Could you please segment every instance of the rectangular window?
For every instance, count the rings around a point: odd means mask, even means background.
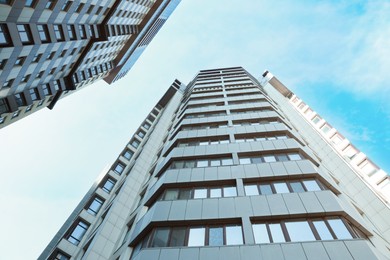
[[[28,25],[26,24],[18,24],[17,27],[18,32],[20,39],[23,44],[31,44],[32,42],[32,37],[30,29]]]
[[[33,7],[31,8],[35,7],[35,6],[37,2],[37,0],[25,0],[25,7]]]
[[[51,91],[49,85],[50,84],[47,84],[42,86],[43,92],[45,96],[51,95]]]
[[[78,245],[82,239],[86,232],[89,226],[90,225],[81,220],[79,220],[77,224],[74,228],[73,230],[67,238],[69,242],[74,243],[72,244]]]
[[[95,197],[91,202],[88,207],[87,212],[93,215],[97,215],[97,214],[101,208],[104,202],[104,200],[99,197]]]
[[[6,99],[0,99],[0,115],[4,113],[10,112],[9,111],[9,107],[7,102]]]
[[[42,54],[37,54],[33,57],[32,62],[36,63],[39,62],[40,58],[41,60]]]
[[[73,2],[74,1],[70,1],[66,0],[61,9],[61,11],[63,11],[67,12],[70,8]]]
[[[80,3],[77,7],[76,9],[76,13],[81,13],[82,10],[84,6],[84,3]]]
[[[59,41],[64,41],[64,36],[62,28],[62,25],[53,25],[55,36],[58,42]]]
[[[6,46],[10,45],[11,41],[11,39],[10,39],[8,30],[6,26],[6,24],[0,24],[0,46]]]
[[[114,171],[120,175],[120,173],[121,175],[125,167],[125,165],[121,163],[117,163],[114,169]]]
[[[46,9],[53,10],[56,4],[57,0],[48,0],[48,1],[45,6]]]
[[[68,34],[70,39],[71,40],[75,40],[76,38],[76,34],[75,30],[74,25],[67,25]]]
[[[18,57],[15,62],[15,65],[18,66],[22,66],[26,58],[27,57]]]
[[[84,26],[83,25],[79,25],[79,30],[81,39],[86,39],[86,31]]]
[[[15,100],[18,106],[24,106],[26,105],[26,101],[23,93],[17,93],[19,94],[15,94]]]
[[[131,144],[134,148],[138,148],[138,147],[140,143],[138,140],[133,140],[131,143]]]
[[[37,27],[39,35],[40,38],[42,43],[46,43],[50,41],[49,33],[47,25],[37,25]]]
[[[2,88],[10,88],[12,85],[14,81],[14,79],[10,79],[10,80],[5,81],[2,86]]]
[[[90,5],[87,11],[87,14],[90,14],[94,8],[96,6],[94,5]]]
[[[39,94],[37,88],[34,88],[29,90],[31,97],[32,101],[35,101],[39,99]]]
[[[103,190],[108,193],[110,193],[115,185],[116,181],[115,180],[111,178],[107,178],[107,179],[104,183],[102,187],[102,191]]]
[[[307,221],[296,221],[292,222],[287,222],[285,223],[290,239],[291,242],[310,241],[314,241],[316,240],[310,227]]]
[[[242,245],[243,243],[243,239],[242,230],[241,226],[226,226],[226,245]]]
[[[124,157],[129,160],[131,159],[134,153],[132,151],[128,150],[126,150],[123,154]]]
[[[188,241],[188,245],[189,247],[194,246],[204,246],[205,244],[205,228],[201,227],[197,227],[199,228],[190,228],[189,233]]]

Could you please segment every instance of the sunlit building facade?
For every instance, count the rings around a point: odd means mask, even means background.
[[[58,100],[78,90],[103,78],[109,84],[123,77],[130,69],[176,7],[181,0],[104,0],[100,1],[84,0],[75,1],[65,0],[0,0],[0,128],[10,124],[44,107],[52,109]]]
[[[312,118],[301,112],[293,93],[268,72],[259,81],[240,67],[201,70],[188,85],[175,81],[141,124],[110,168],[104,171],[38,259],[132,259],[136,260],[247,259],[389,259],[390,217],[388,186],[376,183],[370,177],[380,174],[380,183],[387,182],[389,177],[381,175],[380,169],[366,171],[362,162],[355,165],[355,159],[337,151],[338,147],[330,144],[330,133],[339,134],[335,129],[321,133],[321,127],[311,122]],[[363,155],[361,161],[368,160]]]

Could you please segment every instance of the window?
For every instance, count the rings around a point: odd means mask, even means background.
[[[42,86],[43,92],[45,96],[51,95],[51,91],[49,85],[50,84],[47,84]]]
[[[312,120],[313,124],[317,124],[321,119],[319,116],[315,116]]]
[[[242,225],[207,225],[209,226],[169,227],[158,227],[153,229],[140,243],[142,248],[155,247],[171,247],[186,246],[190,247],[207,246],[240,245],[243,245]]]
[[[252,224],[253,234],[254,232],[255,243],[268,243],[291,242],[313,241],[320,240],[349,239],[360,237],[360,233],[354,232],[353,226],[342,219],[338,217],[327,217],[329,218],[317,219],[309,219],[289,220],[277,222],[263,223],[259,223]]]
[[[131,159],[134,153],[131,151],[127,149],[123,154],[123,158],[124,157],[129,160]]]
[[[187,200],[191,199],[210,198],[233,197],[237,196],[237,191],[235,186],[211,186],[209,187],[203,187],[181,188],[170,188],[165,190],[160,196],[158,200],[165,200],[163,201],[172,200]]]
[[[15,62],[15,65],[18,66],[22,66],[26,58],[27,57],[18,57]]]
[[[285,134],[274,134],[276,135],[268,136],[256,136],[246,137],[236,136],[235,138],[237,143],[238,142],[250,142],[257,141],[274,140],[278,140],[290,138]]]
[[[143,138],[145,136],[145,132],[141,131],[140,131],[136,134],[141,138]]]
[[[12,85],[14,81],[14,79],[10,79],[10,80],[5,81],[2,86],[2,88],[10,88]]]
[[[62,25],[53,25],[55,36],[58,41],[62,41],[64,40],[64,36],[62,28]]]
[[[37,27],[40,39],[41,39],[42,43],[46,43],[50,41],[48,29],[47,25],[37,25]]]
[[[290,153],[286,154],[282,154],[268,155],[264,155],[245,157],[241,157],[239,158],[240,164],[252,164],[268,162],[285,161],[303,160],[302,159],[304,158],[298,153]]]
[[[56,4],[57,0],[48,0],[48,1],[45,6],[46,10],[47,9],[53,10]]]
[[[217,158],[215,159],[202,159],[183,161],[175,161],[170,165],[170,169],[192,168],[208,167],[233,165],[233,160],[230,158]]]
[[[25,6],[28,7],[35,7],[37,0],[25,0]]]
[[[42,54],[37,54],[33,57],[32,62],[38,63],[36,62],[39,62],[40,58],[41,60]]]
[[[138,147],[140,143],[138,140],[134,140],[131,142],[131,146],[135,147],[133,148],[138,148]]]
[[[90,5],[90,6],[87,11],[87,14],[90,14],[95,6],[96,5]]]
[[[114,170],[114,171],[120,175],[120,173],[121,175],[123,171],[125,167],[125,166],[124,164],[118,162],[115,167]]]
[[[37,88],[34,88],[29,90],[31,97],[32,101],[35,101],[39,99],[39,94]]]
[[[74,243],[72,244],[78,245],[85,234],[89,226],[90,225],[81,220],[80,219],[77,223],[77,224],[73,229],[73,231],[69,234],[67,238],[69,242]]]
[[[86,34],[85,27],[83,25],[79,25],[79,30],[81,39],[86,39]]]
[[[209,145],[220,144],[225,144],[230,143],[228,135],[224,137],[214,138],[207,140],[198,140],[194,141],[180,142],[178,143],[178,147],[195,146]]]
[[[103,190],[108,193],[110,193],[112,190],[116,182],[115,180],[111,178],[107,178],[107,179],[104,183],[102,187],[102,191]]]
[[[318,180],[314,179],[304,179],[302,180],[276,181],[269,182],[251,183],[247,183],[244,187],[246,196],[259,195],[264,195],[284,193],[306,192],[309,191],[317,191],[326,190],[325,186]]]
[[[11,39],[10,39],[8,30],[6,24],[0,24],[0,46],[6,46],[10,44],[11,43]]]
[[[94,198],[90,203],[88,207],[87,212],[93,215],[97,215],[98,212],[101,208],[104,202],[104,200],[99,197],[94,197]]]
[[[9,112],[9,107],[7,102],[6,99],[0,99],[0,115],[4,113]]]
[[[29,79],[31,75],[30,74],[28,75],[24,75],[26,76],[22,77],[21,82],[24,83],[28,82]]]
[[[66,49],[62,51],[59,57],[64,57],[66,54],[67,50]]]
[[[67,25],[68,34],[70,39],[71,40],[72,40],[76,39],[76,35],[74,25]]]
[[[23,93],[19,93],[14,95],[15,96],[15,100],[18,106],[22,106],[26,105],[26,101],[24,96]]]
[[[0,69],[4,69],[5,65],[6,64],[8,60],[7,59],[4,59],[0,60]]]
[[[49,257],[49,259],[58,260],[70,260],[70,256],[58,250],[56,250],[52,256],[53,257]]]
[[[66,0],[61,9],[61,11],[65,11],[65,12],[69,10],[73,2],[74,1],[70,1]]]
[[[77,6],[76,11],[78,13],[80,13],[84,6],[84,3],[81,3]]]
[[[17,28],[21,42],[24,44],[28,44],[32,43],[32,37],[30,29],[27,24],[19,24],[18,23]]]

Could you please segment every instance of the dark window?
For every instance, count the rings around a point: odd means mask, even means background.
[[[55,55],[55,52],[50,52],[52,53],[48,54],[46,59],[49,60],[53,59]]]
[[[79,30],[81,39],[86,39],[86,34],[85,27],[83,25],[79,25]],[[81,54],[81,51],[80,52]]]
[[[37,0],[25,0],[25,6],[28,7],[35,7]]]
[[[0,4],[11,5],[12,5],[12,2],[14,1],[10,0],[0,0]]]
[[[26,76],[22,77],[21,82],[28,82],[29,79],[31,75],[30,74],[28,75],[24,75]]]
[[[2,114],[8,112],[9,112],[9,107],[7,101],[4,99],[0,99],[0,114]]]
[[[29,90],[31,97],[32,101],[35,101],[39,99],[39,94],[37,88],[34,88]]]
[[[4,69],[5,65],[6,64],[8,60],[7,59],[4,59],[0,60],[0,69]]]
[[[5,81],[2,86],[3,88],[7,88],[11,87],[14,81],[14,79],[10,79],[10,80]]]
[[[74,1],[70,1],[66,0],[61,9],[61,11],[65,11],[65,12],[69,10],[73,2]]]
[[[32,38],[30,28],[25,24],[20,24],[16,26],[22,43],[24,44],[28,44],[32,43]]]
[[[77,6],[76,11],[78,13],[80,13],[84,6],[84,3],[81,3]]]
[[[19,66],[23,65],[24,61],[25,61],[26,57],[18,57],[16,61],[15,60],[15,65]]]
[[[145,129],[149,129],[150,128],[150,124],[146,123],[144,123],[143,126]]]
[[[66,54],[67,50],[63,50],[60,55],[59,57],[64,57]]]
[[[105,192],[110,193],[114,186],[116,182],[115,180],[111,178],[107,178],[107,179],[103,185],[102,188]]]
[[[15,100],[18,105],[18,106],[22,106],[26,105],[26,101],[24,96],[23,93],[17,93],[19,94],[15,94]]]
[[[93,215],[96,215],[101,208],[104,202],[104,200],[98,197],[95,197],[91,202],[88,207],[87,212]]]
[[[37,25],[38,32],[41,40],[43,42],[41,43],[46,43],[50,41],[48,29],[47,25]]]
[[[145,136],[145,132],[141,131],[140,131],[136,134],[141,138],[143,138]]]
[[[47,9],[53,10],[57,1],[58,0],[48,0],[48,1],[45,6],[46,10]]]
[[[64,36],[62,28],[62,25],[53,25],[54,30],[56,39],[59,41],[63,41],[64,40]]]
[[[79,220],[77,224],[73,229],[73,230],[69,235],[67,238],[69,242],[74,243],[72,244],[78,245],[85,234],[89,226],[90,225],[81,220]]]
[[[139,145],[141,143],[137,140],[133,140],[131,143],[131,145],[135,148],[137,148]]]
[[[60,260],[70,260],[70,256],[59,251],[58,251],[52,256],[54,257],[49,259]]]
[[[42,54],[37,54],[33,57],[32,62],[36,62],[34,63],[39,62],[40,58],[41,60]]]
[[[68,35],[69,33],[70,40],[72,40],[76,39],[76,35],[74,25],[67,25]]]
[[[102,6],[99,6],[96,12],[96,15],[99,15],[103,8]]]
[[[87,11],[87,14],[90,14],[95,6],[96,5],[90,5]]]

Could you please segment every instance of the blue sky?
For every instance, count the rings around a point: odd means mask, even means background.
[[[389,152],[390,146],[390,58],[390,3],[386,1],[310,1],[287,0],[273,1],[250,0],[183,0],[176,10],[127,76],[116,84],[109,86],[101,81],[59,102],[53,111],[43,110],[0,131],[1,178],[0,201],[2,209],[0,228],[7,236],[0,236],[0,250],[4,259],[34,259],[39,255],[104,168],[113,162],[144,118],[176,77],[184,83],[189,82],[198,70],[226,66],[242,66],[258,78],[266,68],[270,71],[386,171],[390,172]],[[23,250],[19,249],[21,239],[29,242]]]

